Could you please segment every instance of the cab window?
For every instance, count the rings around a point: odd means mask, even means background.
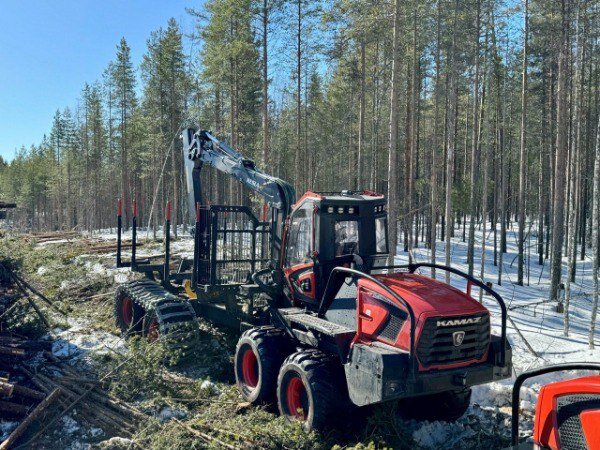
[[[304,206],[294,212],[291,218],[287,233],[287,239],[285,265],[289,267],[310,262],[312,250],[312,208]]]
[[[358,227],[358,221],[352,220],[335,221],[335,257],[340,256],[354,254],[358,253],[359,232]]]
[[[378,217],[375,219],[376,243],[376,253],[388,253],[388,248],[387,225],[387,219],[384,215],[384,217]]]

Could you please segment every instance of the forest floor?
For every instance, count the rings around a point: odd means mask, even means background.
[[[46,293],[67,316],[61,316],[50,310],[44,310],[53,319],[53,328],[46,335],[55,341],[53,353],[89,377],[106,377],[111,394],[134,404],[149,416],[131,439],[116,437],[78,422],[76,409],[62,419],[61,424],[37,443],[36,448],[65,449],[108,448],[112,449],[221,448],[340,448],[468,449],[485,448],[499,449],[508,445],[510,437],[510,398],[514,379],[475,387],[470,409],[457,423],[407,421],[400,419],[392,404],[372,408],[361,427],[336,431],[324,436],[303,433],[298,425],[288,425],[270,409],[247,407],[237,393],[231,364],[237,338],[236,334],[201,322],[202,342],[196,359],[183,366],[170,367],[160,363],[166,358],[161,349],[136,339],[126,342],[113,324],[112,296],[117,285],[135,277],[128,269],[115,269],[113,250],[91,251],[86,239],[37,240],[31,237],[13,236],[0,240],[0,260],[9,260],[23,276]],[[516,234],[511,228],[508,235],[508,252],[504,257],[502,286],[497,286],[497,269],[493,264],[493,250],[488,241],[485,278],[502,295],[510,309],[510,316],[523,335],[522,339],[509,321],[508,336],[513,348],[514,373],[518,374],[531,368],[568,361],[599,361],[600,350],[588,350],[589,314],[592,290],[590,260],[578,261],[571,308],[571,334],[564,337],[562,315],[555,312],[555,304],[539,303],[548,299],[549,280],[548,263],[540,267],[532,251],[528,286],[516,286]],[[543,376],[523,389],[521,436],[530,436],[537,392],[542,384],[574,374]],[[466,271],[466,245],[457,233],[452,246],[452,265]],[[173,242],[173,254],[191,256],[192,239],[181,238]],[[484,302],[492,312],[493,331],[499,333],[499,309],[489,297],[484,296]],[[161,253],[161,243],[149,240],[139,250],[141,256]],[[482,233],[476,232],[475,274],[479,276]],[[17,423],[0,419],[0,441],[7,436]],[[421,245],[412,252],[417,261],[429,262],[429,252]],[[438,242],[438,262],[443,261],[444,243]],[[97,237],[110,243],[114,235],[105,232]],[[465,289],[463,281],[452,278],[452,285]],[[397,262],[408,262],[408,254],[400,253]],[[524,338],[536,354],[531,353]]]

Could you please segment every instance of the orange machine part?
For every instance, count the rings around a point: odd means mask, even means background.
[[[581,423],[589,450],[600,450],[600,410],[589,410],[581,413],[580,416]]]
[[[557,399],[562,396],[578,394],[600,394],[600,376],[591,376],[553,383],[543,386],[540,390],[537,403],[533,437],[536,444],[553,450],[561,450],[560,439],[558,431],[557,408]],[[594,410],[582,412],[580,416],[585,436],[590,450],[600,450],[600,411]]]

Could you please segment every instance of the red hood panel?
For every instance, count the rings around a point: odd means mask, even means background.
[[[409,303],[413,309],[417,318],[423,313],[435,312],[435,315],[474,314],[488,311],[485,307],[465,293],[445,283],[423,275],[407,273],[396,273],[383,275],[373,275]]]

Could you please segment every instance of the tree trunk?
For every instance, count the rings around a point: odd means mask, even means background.
[[[439,117],[439,97],[440,91],[439,87],[440,81],[440,55],[441,33],[441,9],[440,0],[437,0],[436,40],[435,69],[436,70],[434,96],[434,120],[433,141],[431,153],[431,195],[430,240],[431,263],[436,265],[436,245],[437,233],[436,235],[438,212],[437,203],[438,199],[437,186],[437,160],[436,156],[438,151]],[[436,278],[436,270],[432,269],[431,274],[434,279]]]
[[[525,179],[526,175],[526,162],[527,158],[526,151],[527,103],[527,93],[528,73],[527,69],[528,59],[528,24],[529,20],[528,13],[528,0],[525,0],[524,23],[524,38],[523,51],[522,74],[521,109],[520,151],[519,158],[519,170],[518,223],[518,263],[517,284],[523,286],[524,249],[525,231],[525,197],[526,183]]]
[[[459,4],[460,0],[456,0],[453,21],[453,30],[450,57],[450,63],[449,90],[450,94],[448,111],[447,144],[446,167],[445,218],[446,229],[445,232],[445,265],[451,266],[451,257],[452,217],[453,212],[452,197],[454,162],[456,116],[457,112],[456,106],[457,98],[456,65],[456,54],[455,50],[456,44],[456,29]],[[450,283],[450,273],[446,271],[445,278],[446,283]]]
[[[561,0],[562,16],[562,40],[560,48],[558,68],[557,103],[557,127],[556,150],[554,208],[552,235],[551,276],[550,301],[557,301],[562,272],[562,250],[564,239],[564,225],[565,185],[565,171],[558,164],[567,160],[568,150],[568,124],[567,79],[569,68],[569,35],[568,0]]]
[[[269,7],[268,0],[263,0],[262,15],[261,20],[262,18],[262,102],[261,106],[262,118],[262,153],[261,157],[262,169],[266,169],[268,161],[269,145],[269,131],[268,108],[268,104],[269,100],[268,95],[268,31]]]
[[[598,243],[599,236],[598,229],[598,224],[600,220],[600,117],[599,115],[596,133],[595,159],[594,166],[593,182],[592,219],[592,241],[593,263],[592,278],[593,276],[593,295],[589,334],[589,345],[590,349],[594,348],[595,329],[598,305],[598,300],[600,288],[599,281],[599,259],[600,259]]]
[[[393,264],[396,253],[397,241],[398,203],[398,185],[397,172],[398,150],[397,146],[398,130],[398,99],[400,84],[400,38],[401,0],[395,0],[393,39],[392,68],[391,91],[390,95],[389,152],[388,179],[388,204],[389,226],[389,263]]]
[[[471,160],[470,195],[469,208],[470,220],[467,252],[468,272],[472,277],[474,270],[474,250],[475,234],[476,204],[479,181],[480,148],[479,143],[479,88],[480,52],[480,34],[481,30],[480,17],[481,0],[477,0],[476,25],[475,67],[474,80],[473,124],[472,137]]]

